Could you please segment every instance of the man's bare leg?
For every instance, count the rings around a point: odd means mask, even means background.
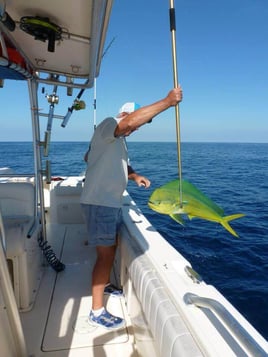
[[[103,299],[104,290],[105,286],[109,281],[112,268],[114,260],[116,249],[116,245],[112,246],[96,246],[97,253],[97,257],[94,268],[92,274],[92,310],[98,310],[104,306]]]

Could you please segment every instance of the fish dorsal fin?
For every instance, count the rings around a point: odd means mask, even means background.
[[[219,206],[215,203],[208,197],[198,189],[192,184],[187,181],[183,181],[182,183],[183,191],[188,192],[190,192],[193,197],[194,195],[194,197],[208,206],[210,206],[216,212],[221,216],[224,214],[224,210]]]
[[[196,187],[196,186],[187,181],[183,180],[182,182],[183,200],[183,204],[188,201],[186,200],[187,195],[188,195],[200,202],[201,202],[210,207],[221,216],[223,216],[224,212],[224,210],[216,204]],[[162,186],[162,188],[164,188],[167,190],[175,190],[179,191],[180,186],[178,178]]]

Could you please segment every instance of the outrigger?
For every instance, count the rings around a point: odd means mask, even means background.
[[[71,176],[58,180],[53,180],[49,161],[44,162],[49,152],[53,119],[58,118],[66,127],[74,110],[84,109],[83,91],[93,88],[95,79],[99,74],[113,0],[46,0],[0,0],[0,81],[3,88],[6,80],[23,80],[28,82],[32,125],[34,174],[19,175],[6,168],[0,170],[0,228],[1,234],[0,259],[0,344],[2,357],[86,357],[122,356],[126,357],[183,356],[189,357],[206,356],[268,356],[268,343],[255,329],[219,292],[215,287],[206,284],[188,261],[161,236],[141,212],[127,192],[124,195],[123,217],[124,221],[116,260],[113,271],[113,282],[123,287],[124,297],[119,299],[107,298],[108,309],[116,315],[126,318],[127,326],[117,331],[107,331],[90,325],[87,318],[90,305],[90,271],[94,263],[95,251],[86,244],[86,233],[79,202],[84,176]],[[73,103],[63,115],[55,115],[59,87],[66,88],[67,100],[77,90]],[[52,87],[52,94],[47,95],[49,109],[47,114],[40,112],[38,102],[38,90],[40,83]],[[42,139],[40,131],[40,117],[47,117],[47,127]]]

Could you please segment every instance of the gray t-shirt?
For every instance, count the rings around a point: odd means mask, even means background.
[[[100,123],[97,127],[92,138],[90,151],[88,156],[85,182],[80,202],[84,204],[91,204],[112,207],[121,207],[122,203],[122,197],[123,193],[126,188],[128,180],[128,175],[127,166],[128,156],[127,149],[124,137],[114,137],[114,132],[118,122],[118,119],[110,117]]]

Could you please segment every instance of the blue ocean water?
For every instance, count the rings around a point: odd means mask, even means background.
[[[167,216],[159,214],[149,209],[147,205],[148,198],[154,189],[178,177],[178,171],[177,148],[176,143],[157,143],[129,142],[128,146],[131,163],[135,170],[151,180],[151,187],[147,189],[137,187],[133,182],[129,182],[128,191],[150,221],[155,226],[168,242],[190,261],[193,267],[203,278],[207,283],[213,285],[228,298],[231,303],[242,313],[263,336],[268,340],[268,144],[208,143],[182,143],[181,150],[183,179],[190,181],[225,210],[226,215],[237,213],[244,213],[245,217],[232,221],[231,225],[239,235],[237,239],[226,231],[221,225],[197,219],[190,221],[183,227]],[[85,169],[83,157],[89,143],[82,142],[57,142],[51,144],[49,158],[52,164],[52,176],[80,175]],[[32,155],[32,144],[23,142],[17,143],[1,142],[0,147],[0,167],[8,166],[18,173],[33,172]]]

